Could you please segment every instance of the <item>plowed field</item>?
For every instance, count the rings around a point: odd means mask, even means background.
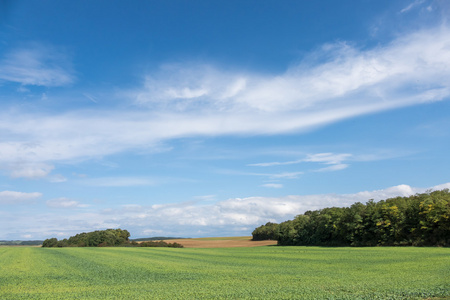
[[[166,240],[171,243],[175,242],[180,244],[187,248],[215,248],[238,247],[254,247],[261,246],[276,245],[277,241],[273,240],[257,241],[252,241],[250,237],[222,237],[218,238],[202,238],[182,239]]]

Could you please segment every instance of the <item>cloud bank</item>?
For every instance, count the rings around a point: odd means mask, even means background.
[[[33,214],[33,216],[23,216],[30,221],[23,223],[20,219],[10,218],[8,225],[18,230],[17,235],[22,234],[30,235],[34,238],[47,238],[51,236],[57,236],[66,237],[80,232],[101,229],[122,227],[130,231],[133,237],[144,237],[150,234],[192,237],[227,235],[233,236],[244,235],[250,235],[253,229],[267,222],[282,222],[293,218],[297,215],[309,210],[315,210],[331,206],[342,207],[349,206],[356,202],[364,203],[371,199],[377,201],[399,196],[408,196],[432,190],[450,189],[450,182],[429,188],[419,188],[406,185],[400,185],[380,190],[366,191],[350,194],[291,195],[280,197],[257,197],[233,198],[212,203],[209,198],[204,201],[198,199],[194,201],[169,204],[144,205],[132,204],[121,205],[104,209],[94,209],[90,206],[67,198],[60,198],[46,201],[47,206],[60,210],[61,214]],[[42,197],[38,192],[30,194],[4,191],[0,193],[0,199],[17,203],[16,199],[31,199]],[[9,236],[0,236],[0,239],[7,239]],[[14,231],[8,238],[13,238]]]

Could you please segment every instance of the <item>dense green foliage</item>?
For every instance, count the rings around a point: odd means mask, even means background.
[[[98,248],[72,248],[0,247],[0,299],[6,300],[29,299],[420,299],[450,296],[450,248],[400,247],[354,248],[284,247],[224,248],[186,248],[182,249],[166,248],[130,248],[120,247]]]
[[[85,233],[85,232],[72,236],[68,239],[64,239],[59,241],[55,238],[45,239],[41,247],[87,247],[110,246],[117,246],[122,245],[128,242],[130,234],[127,230],[117,229],[109,229],[105,230],[101,230]]]
[[[183,245],[175,242],[173,243],[168,243],[164,241],[147,241],[139,243],[136,241],[130,241],[129,238],[130,234],[127,230],[117,229],[108,229],[106,230],[102,230],[85,233],[81,233],[71,237],[68,239],[58,240],[54,238],[47,239],[42,243],[42,247],[106,247],[115,246],[138,247],[162,247],[183,248]]]
[[[277,223],[268,222],[266,224],[256,228],[252,233],[252,240],[254,241],[267,240],[278,240],[279,228]]]
[[[398,197],[376,202],[371,200],[364,204],[358,202],[349,207],[341,208],[337,207],[327,208],[315,211],[309,211],[290,220],[277,225],[269,223],[254,230],[258,237],[277,231],[278,245],[305,245],[328,246],[374,246],[381,245],[446,246],[450,246],[450,192],[447,190],[429,192],[408,197]]]
[[[179,248],[183,248],[184,246],[180,244],[175,242],[171,243],[168,243],[164,241],[160,240],[161,241],[146,241],[138,243],[139,242],[133,241],[132,241],[126,244],[124,244],[124,246],[139,247],[164,247]]]

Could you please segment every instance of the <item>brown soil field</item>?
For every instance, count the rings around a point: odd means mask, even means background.
[[[273,240],[257,241],[252,241],[250,237],[223,237],[219,238],[200,238],[180,239],[176,239],[166,240],[166,242],[171,243],[175,242],[180,244],[187,248],[215,248],[238,247],[254,247],[261,246],[276,245],[277,241]]]

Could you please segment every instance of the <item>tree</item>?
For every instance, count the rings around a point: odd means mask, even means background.
[[[59,241],[55,238],[49,238],[51,239],[47,239],[43,241],[42,247],[56,247],[58,242]]]
[[[261,240],[277,240],[278,238],[278,224],[276,223],[267,222],[266,224],[259,227],[255,229],[252,233],[252,240],[256,241]]]
[[[128,242],[130,234],[127,230],[123,230],[119,228],[120,229],[109,229],[90,232],[87,233],[83,232],[70,237],[71,238],[58,241],[55,237],[45,241],[44,240],[43,247],[65,247],[69,246],[74,247],[96,247],[100,245],[105,246],[117,246],[122,245]]]

